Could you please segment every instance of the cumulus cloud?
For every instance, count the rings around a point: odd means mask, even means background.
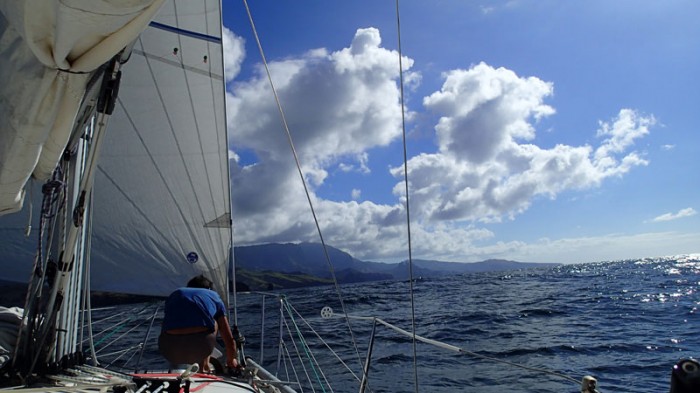
[[[475,163],[480,163],[491,159],[513,140],[532,140],[536,131],[528,121],[531,118],[539,119],[554,113],[554,109],[543,103],[543,99],[554,91],[552,85],[535,78],[519,78],[513,71],[502,68],[496,69],[482,63],[467,70],[455,70],[445,74],[445,81],[440,91],[434,93],[424,99],[424,105],[442,116],[436,128],[441,152]]]
[[[656,217],[651,220],[653,222],[661,222],[677,220],[678,219],[693,216],[697,214],[696,210],[692,208],[685,208],[680,210],[676,213],[666,213]]]
[[[351,47],[329,54],[322,50],[311,51],[302,57],[272,62],[269,66],[291,130],[304,165],[320,167],[350,156],[355,157],[369,148],[386,145],[400,135],[400,117],[397,80],[396,53],[380,47],[380,41],[377,29],[360,29],[356,34]],[[269,159],[278,160],[280,152],[287,156],[286,139],[278,137],[283,131],[276,106],[266,78],[261,71],[258,77],[234,87],[234,95],[229,95],[229,115],[235,125],[236,144],[269,155]],[[405,60],[409,67],[412,62],[409,58]]]
[[[368,150],[389,144],[401,136],[401,117],[398,81],[397,53],[381,47],[381,38],[377,29],[358,29],[349,47],[333,52],[323,49],[312,50],[299,57],[270,62],[269,66],[304,173],[313,193],[314,188],[322,185],[327,177],[329,166],[336,165],[342,169],[367,173]],[[310,216],[287,141],[280,116],[265,74],[260,66],[257,77],[235,84],[227,96],[228,117],[233,137],[233,150],[242,149],[253,152],[258,161],[246,166],[239,166],[234,161],[232,169],[234,209],[239,216],[237,233],[241,242],[317,240],[313,232],[299,217]],[[353,226],[368,222],[391,221],[387,216],[397,209],[393,206],[376,206],[353,203],[347,205],[314,199],[319,210],[327,209],[329,233],[342,224]],[[339,237],[347,237],[347,227],[337,231]],[[410,69],[413,60],[404,58],[405,69]]]
[[[596,135],[601,139],[600,147],[560,145],[545,149],[529,143],[535,138],[537,121],[554,114],[555,110],[543,101],[553,93],[553,85],[534,77],[520,77],[510,70],[497,68],[481,63],[467,70],[456,70],[446,73],[442,88],[424,99],[424,106],[440,117],[435,129],[439,148],[438,153],[417,155],[408,164],[416,216],[425,222],[446,221],[475,221],[494,222],[513,217],[527,209],[535,198],[542,196],[554,199],[561,191],[586,189],[597,186],[606,178],[627,173],[632,167],[647,164],[640,154],[628,151],[636,139],[645,136],[655,119],[624,108],[610,122],[601,122]],[[391,172],[399,179],[403,174],[403,167],[395,167]],[[395,192],[401,193],[401,186],[396,186]]]
[[[222,41],[224,56],[224,68],[225,80],[228,82],[232,81],[239,73],[241,68],[241,65],[245,57],[245,39],[234,34],[230,29],[223,27],[222,32],[223,34]]]
[[[634,167],[648,164],[643,155],[634,151],[635,142],[647,135],[656,120],[630,109],[622,109],[610,119],[600,122],[598,130],[584,130],[597,137],[597,145],[570,146],[562,143],[546,149],[535,144],[538,123],[557,111],[545,102],[554,92],[553,84],[534,77],[518,76],[514,71],[481,63],[468,68],[445,72],[441,88],[423,98],[423,109],[435,115],[435,150],[410,157],[408,164],[410,186],[413,250],[414,257],[441,258],[445,260],[467,260],[515,255],[529,246],[521,242],[493,242],[495,234],[480,224],[512,219],[529,208],[536,198],[555,198],[564,191],[597,188],[606,178],[622,176]],[[335,172],[370,173],[371,154],[401,138],[401,113],[396,52],[382,47],[378,29],[359,29],[347,47],[334,51],[321,47],[299,56],[271,61],[269,66],[308,185],[308,191],[327,243],[365,259],[406,259],[407,232],[402,164],[389,169],[386,193],[393,191],[394,200],[378,202],[360,200],[360,187],[353,189],[346,202],[325,200],[315,194]],[[246,161],[233,161],[231,169],[237,244],[273,242],[318,241],[316,229],[265,72],[260,66],[256,77],[235,83],[226,97],[234,151],[246,151]],[[414,61],[408,57],[402,61],[411,81],[420,83],[420,75],[410,70]]]

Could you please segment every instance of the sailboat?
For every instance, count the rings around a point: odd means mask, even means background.
[[[97,367],[95,352],[84,349],[78,328],[89,305],[89,289],[164,296],[198,273],[210,278],[224,300],[228,297],[228,276],[232,245],[227,133],[225,112],[220,1],[150,0],[100,2],[81,0],[46,2],[0,2],[0,76],[3,88],[0,94],[0,147],[0,210],[4,235],[0,255],[14,266],[26,266],[5,276],[19,280],[30,278],[24,310],[14,318],[19,331],[2,369],[3,385],[47,390],[176,391],[294,391],[289,385],[248,359],[246,373],[236,376],[198,374],[195,366],[158,373],[118,372]],[[367,387],[368,356],[362,375],[361,391]],[[332,316],[330,309],[323,309],[324,316]]]
[[[78,328],[89,306],[90,287],[106,291],[165,296],[199,273],[208,277],[228,305],[232,236],[225,92],[220,1],[152,0],[99,1],[79,0],[33,1],[0,3],[0,81],[0,209],[3,237],[0,254],[8,266],[4,279],[29,280],[24,310],[13,310],[17,340],[5,340],[14,347],[3,348],[2,385],[45,390],[176,391],[291,391],[263,369],[251,365],[237,378],[198,374],[199,364],[157,374],[128,374],[102,369],[87,360]]]
[[[2,386],[39,391],[109,391],[294,392],[292,387],[248,358],[246,372],[235,376],[200,374],[196,365],[157,373],[115,371],[94,365],[95,356],[84,349],[78,326],[89,309],[89,290],[93,287],[108,291],[164,296],[196,274],[205,274],[228,303],[232,243],[227,129],[225,111],[220,1],[174,0],[59,1],[29,0],[24,2],[0,1],[0,227],[3,233],[0,254],[7,265],[4,278],[29,281],[24,310],[7,310],[18,331],[15,339],[0,341],[16,345],[2,354]],[[595,380],[584,379],[585,388],[595,392]],[[450,350],[465,351],[426,340]],[[398,331],[408,336],[424,341],[410,332]],[[333,312],[325,308],[322,312],[329,318]]]

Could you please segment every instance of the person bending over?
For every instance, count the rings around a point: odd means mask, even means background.
[[[236,346],[226,314],[226,310],[223,302],[218,294],[212,290],[212,282],[201,274],[193,278],[187,283],[187,287],[175,290],[167,299],[165,303],[164,316],[159,342],[159,349],[161,353],[171,365],[199,363],[203,372],[211,372],[209,365],[209,358],[215,347],[217,329],[226,346],[226,365],[231,368],[238,367]]]

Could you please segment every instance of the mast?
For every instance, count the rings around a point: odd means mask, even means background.
[[[119,89],[121,74],[119,70],[122,59],[122,55],[116,55],[105,68],[96,108],[92,121],[84,128],[71,162],[74,174],[72,187],[73,205],[72,214],[65,226],[68,230],[66,242],[60,254],[61,258],[59,264],[60,277],[47,308],[58,307],[59,322],[56,331],[64,333],[57,336],[57,349],[54,361],[77,351],[76,341],[79,312],[83,292],[80,290],[85,269],[86,239],[87,235],[85,221],[91,215],[87,212],[99,156],[107,126],[114,109]],[[66,303],[63,307],[55,302],[54,293],[60,295]]]
[[[96,107],[90,104],[92,100],[89,95],[83,102],[87,110],[92,112],[87,125],[77,124],[74,131],[75,143],[67,146],[63,166],[66,173],[65,179],[68,204],[59,209],[52,225],[48,225],[47,237],[58,239],[54,245],[49,241],[43,253],[47,256],[46,264],[38,258],[37,281],[29,288],[36,288],[36,295],[28,297],[25,307],[25,318],[32,322],[20,334],[14,361],[23,359],[22,364],[16,364],[24,375],[29,376],[38,369],[45,371],[60,362],[78,360],[77,330],[82,297],[87,292],[81,291],[84,275],[86,234],[84,220],[93,181],[103,134],[114,107],[120,77],[118,55],[105,67],[99,71],[103,76]],[[44,294],[40,289],[46,281],[50,284],[49,292]],[[42,220],[48,219],[42,211]]]

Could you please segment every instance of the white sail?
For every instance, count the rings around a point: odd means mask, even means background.
[[[180,1],[166,2],[155,19],[135,43],[130,59],[124,66],[118,103],[109,125],[96,176],[94,197],[92,259],[94,288],[120,292],[166,295],[196,274],[202,273],[212,279],[220,292],[225,289],[231,237],[228,167],[221,33],[221,18],[218,0],[210,1]]]
[[[49,177],[70,141],[79,116],[81,102],[89,101],[88,84],[95,70],[125,47],[131,56],[123,66],[117,105],[108,127],[98,160],[94,186],[92,243],[93,289],[132,293],[166,295],[200,272],[210,277],[223,296],[227,288],[227,266],[231,241],[227,141],[225,120],[220,5],[218,0],[199,1],[125,0],[109,1],[75,0],[50,3],[35,0],[24,2],[0,2],[0,32],[3,38],[0,44],[0,78],[3,83],[0,100],[0,215],[20,209],[31,185],[26,181],[34,176],[34,201],[40,201],[40,185]],[[23,238],[30,207],[18,214],[2,217],[0,224],[4,238],[0,247],[1,262],[10,266],[3,278],[27,280],[36,248],[36,237]],[[33,231],[36,233],[39,203],[33,204]]]
[[[23,373],[31,374],[43,365],[72,358],[79,350],[78,323],[91,253],[94,289],[131,293],[165,295],[185,284],[190,277],[202,273],[212,279],[223,298],[227,300],[227,276],[231,239],[227,136],[225,118],[220,3],[216,0],[191,2],[183,0],[77,0],[12,2],[0,0],[0,208],[2,240],[0,247],[1,278],[29,281],[23,319],[27,322],[13,351],[21,359]],[[44,184],[51,201],[42,206],[40,187]],[[28,193],[33,202],[22,208]]]
[[[74,121],[92,73],[135,39],[152,18],[164,0],[125,0],[107,1],[73,0],[50,2],[42,0],[0,1],[0,58],[0,121],[0,215],[21,210],[25,192],[25,184],[31,175],[45,181],[51,174],[63,153],[74,127]]]
[[[252,391],[257,368],[234,380],[202,378],[194,374],[196,363],[183,372],[129,375],[82,365],[85,348],[80,334],[88,288],[125,293],[167,295],[197,274],[207,275],[227,302],[227,276],[232,244],[229,176],[220,0],[75,0],[0,2],[0,80],[9,84],[0,96],[0,207],[2,238],[0,245],[0,265],[18,267],[30,278],[22,321],[9,364],[11,380],[0,380],[1,386],[30,385],[70,385],[72,390],[132,391],[140,383],[160,391],[170,385],[204,391]],[[283,383],[275,379],[260,387],[259,391],[281,391],[273,386]],[[41,187],[49,191],[41,208]],[[97,362],[97,351],[91,349],[91,361]],[[41,231],[36,227],[41,214]],[[85,278],[90,267],[91,281]]]

